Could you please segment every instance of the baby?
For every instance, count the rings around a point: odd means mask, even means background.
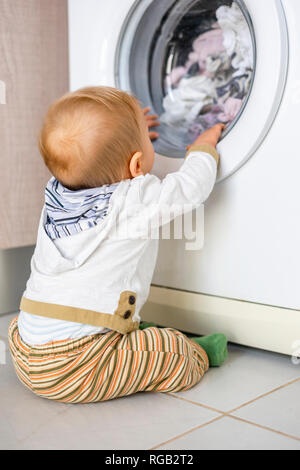
[[[119,90],[106,87],[94,87],[67,94],[49,108],[40,136],[40,150],[46,164],[53,176],[47,184],[35,251],[31,263],[31,273],[21,303],[19,316],[13,320],[9,328],[9,344],[16,372],[21,382],[39,396],[63,402],[84,403],[103,401],[144,391],[173,392],[189,389],[198,383],[209,367],[221,365],[227,354],[227,341],[224,335],[217,334],[207,337],[190,339],[180,332],[173,329],[140,324],[140,311],[147,299],[157,256],[158,241],[149,235],[149,226],[156,221],[168,222],[177,215],[168,209],[175,204],[184,211],[201,205],[209,196],[215,183],[219,157],[215,147],[225,126],[220,124],[201,135],[189,150],[180,171],[168,175],[163,181],[150,174],[154,160],[154,150],[150,138],[158,137],[156,133],[149,133],[149,128],[158,125],[157,116],[147,116],[148,109],[143,111],[135,98]]]

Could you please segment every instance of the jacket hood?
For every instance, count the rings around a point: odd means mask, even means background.
[[[115,225],[115,221],[125,196],[127,185],[123,182],[110,186],[105,186],[90,190],[72,191],[64,187],[53,177],[48,184],[45,193],[46,201],[40,218],[36,248],[32,261],[37,269],[46,274],[60,273],[75,269],[82,265],[108,235]]]
[[[45,191],[45,195],[46,221],[44,227],[47,234],[52,240],[71,236],[98,225],[107,215],[109,207],[110,199],[119,183],[111,185],[106,185],[101,187],[81,190],[71,190],[63,186],[59,181],[52,177],[47,184]]]

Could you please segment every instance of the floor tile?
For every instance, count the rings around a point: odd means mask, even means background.
[[[273,393],[250,404],[233,413],[234,415],[273,429],[300,438],[300,381],[298,381]]]
[[[0,449],[119,449],[149,449],[174,438],[198,426],[209,422],[220,415],[215,412],[188,402],[188,400],[223,411],[230,411],[300,376],[300,366],[295,366],[287,356],[231,345],[229,359],[220,369],[211,369],[198,386],[189,391],[176,394],[177,399],[170,395],[145,393],[108,402],[88,405],[70,405],[54,402],[37,397],[20,383],[15,373],[8,350],[7,331],[10,322],[16,313],[0,317]],[[300,449],[300,443],[290,438],[229,417],[222,417],[221,419],[171,442],[165,445],[166,449]],[[299,403],[300,381],[259,399],[234,412],[234,415],[244,419],[289,435],[300,437],[300,407]],[[1,340],[5,345],[5,352],[1,347]]]
[[[18,441],[27,437],[40,426],[47,423],[55,416],[67,409],[68,405],[50,401],[38,397],[20,383],[15,373],[10,356],[8,353],[6,365],[0,365],[0,449],[7,449],[16,446]]]
[[[229,357],[221,368],[216,368],[210,369],[199,384],[192,389],[186,392],[180,392],[179,395],[186,399],[200,403],[222,411],[229,411],[293,379],[300,376],[300,366],[296,366],[292,364],[290,357],[274,353],[234,345],[230,345],[229,350]]]
[[[262,429],[240,421],[235,420],[229,417],[225,417],[219,420],[190,433],[182,437],[160,447],[158,449],[173,450],[300,450],[300,443],[284,436]]]
[[[217,414],[162,394],[154,393],[142,393],[108,402],[84,405],[73,405],[63,414],[58,416],[23,442],[20,449],[117,449],[121,450],[132,449],[149,449],[160,443],[188,430],[195,426],[209,421],[217,416]]]

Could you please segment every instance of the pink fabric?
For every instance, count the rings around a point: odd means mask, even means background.
[[[186,73],[187,73],[188,69],[187,67],[175,67],[167,78],[167,84],[170,86],[176,86]]]
[[[219,54],[225,51],[223,40],[224,40],[222,31],[220,28],[216,28],[205,33],[199,36],[193,43],[193,51],[189,55],[189,59],[184,66],[174,68],[167,79],[168,85],[173,86],[178,84],[181,79],[188,71],[191,66],[198,63],[201,72],[204,73],[206,66],[206,60],[208,56]]]
[[[222,30],[219,28],[207,32],[199,36],[193,43],[193,52],[191,53],[189,58],[191,63],[190,66],[194,63],[198,62],[200,69],[205,69],[207,56],[216,55],[226,50],[225,49],[223,43],[224,39]]]
[[[222,122],[229,122],[233,121],[239,112],[241,108],[242,104],[242,100],[230,97],[228,99],[223,106],[224,110],[223,113],[218,114],[218,119]]]

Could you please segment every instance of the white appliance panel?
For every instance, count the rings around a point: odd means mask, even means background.
[[[206,205],[205,218],[205,246],[202,252],[188,252],[184,250],[184,241],[162,241],[156,273],[153,282],[157,285],[212,295],[295,309],[300,309],[300,251],[299,247],[300,231],[300,189],[299,182],[300,162],[299,153],[295,139],[298,133],[298,118],[300,99],[299,86],[300,57],[297,46],[300,40],[300,35],[297,18],[300,18],[300,3],[295,0],[285,0],[284,5],[289,30],[290,46],[289,73],[284,99],[273,126],[263,144],[248,163],[234,175],[217,186]],[[255,112],[260,113],[260,104],[258,100]],[[237,147],[242,136],[237,136]],[[269,83],[262,83],[262,87],[267,87]]]
[[[234,174],[217,185],[214,192],[206,205],[205,218],[205,246],[203,252],[188,252],[184,250],[184,241],[162,241],[154,283],[159,286],[295,309],[300,309],[299,270],[300,263],[299,248],[300,224],[299,220],[300,192],[298,180],[300,161],[295,140],[298,133],[299,87],[300,57],[296,47],[300,42],[299,22],[300,16],[300,0],[247,0],[245,3],[251,15],[256,35],[258,52],[255,82],[247,107],[235,127],[218,146],[223,159],[219,179]],[[71,89],[92,85],[116,85],[115,69],[121,31],[135,1],[131,0],[111,0],[107,2],[100,0],[69,0]],[[180,167],[182,160],[157,156],[154,172],[161,176]],[[287,43],[288,30],[290,48],[288,64]],[[281,3],[284,9],[286,20],[279,12]],[[243,164],[237,173],[233,172]],[[288,78],[285,72],[288,65]]]

